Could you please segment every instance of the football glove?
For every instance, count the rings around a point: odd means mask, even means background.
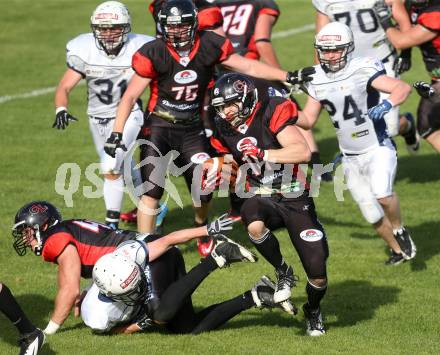
[[[78,121],[78,119],[68,113],[66,109],[63,108],[60,110],[57,109],[56,113],[55,122],[53,123],[52,128],[63,129],[63,130],[69,125],[69,121]]]
[[[374,121],[378,121],[382,119],[383,119],[384,115],[389,112],[392,108],[393,107],[390,101],[385,99],[379,104],[373,107],[368,110],[368,116]]]
[[[247,158],[249,158],[256,162],[258,162],[265,161],[267,157],[267,151],[261,149],[251,143],[246,143],[241,145],[240,144],[240,149],[243,154],[243,160],[247,162]]]
[[[436,93],[435,89],[429,84],[425,82],[421,81],[418,81],[413,84],[413,86],[419,95],[424,98],[428,99],[434,96]]]
[[[146,314],[142,315],[135,321],[135,323],[139,328],[142,331],[144,331],[154,326],[154,323],[152,319]]]
[[[382,0],[378,0],[373,6],[373,10],[379,22],[384,30],[385,31],[389,28],[394,26],[392,20],[392,13],[390,7]]]
[[[208,224],[207,225],[208,235],[211,236],[215,236],[219,234],[224,231],[233,229],[232,228],[232,223],[235,221],[232,219],[227,217],[227,213],[220,216],[220,217],[213,221]]]
[[[117,148],[121,148],[122,150],[127,151],[127,149],[123,143],[122,145],[122,133],[118,132],[112,132],[110,136],[104,145],[104,152],[114,158],[116,154],[116,150]]]
[[[399,75],[405,72],[410,70],[411,66],[411,48],[403,50],[402,50],[399,56],[395,62],[393,68],[394,71]]]
[[[306,82],[312,81],[313,79],[313,74],[316,72],[314,67],[306,67],[292,72],[288,72],[286,78],[286,82],[291,84],[294,85],[300,85]]]

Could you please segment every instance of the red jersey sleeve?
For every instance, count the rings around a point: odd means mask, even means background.
[[[225,38],[225,40],[222,46],[221,47],[221,56],[220,56],[218,61],[220,63],[226,60],[230,55],[234,53],[234,49],[231,42],[228,38]]]
[[[207,7],[209,8],[201,9],[198,14],[199,29],[201,30],[205,30],[214,29],[222,26],[223,24],[223,17],[221,12],[219,8],[217,7]]]
[[[133,55],[132,60],[132,67],[135,72],[140,76],[146,78],[154,78],[158,75],[155,69],[152,61],[143,53],[139,50]]]
[[[222,154],[226,154],[230,152],[228,148],[223,145],[222,142],[213,136],[210,137],[210,142],[213,148],[214,147],[218,153]]]
[[[74,244],[74,239],[72,235],[66,232],[58,232],[53,234],[45,241],[42,252],[43,259],[46,261],[55,263],[58,257],[64,250],[69,244]]]
[[[418,24],[419,24],[429,30],[436,32],[440,31],[440,11],[434,11],[430,12],[424,12],[419,15],[417,19]]]
[[[298,117],[298,113],[296,105],[292,101],[287,100],[280,104],[277,105],[270,120],[269,124],[269,128],[273,134],[277,134],[288,125],[292,125],[296,123]]]
[[[258,16],[265,14],[273,16],[277,18],[279,17],[280,13],[280,11],[278,5],[272,0],[260,0],[260,7],[261,7],[258,13]]]

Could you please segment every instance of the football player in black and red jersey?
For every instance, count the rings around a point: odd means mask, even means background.
[[[24,256],[28,247],[38,256],[42,256],[45,261],[58,264],[58,291],[55,300],[55,306],[48,324],[44,330],[44,334],[54,334],[67,318],[71,310],[75,305],[75,315],[79,315],[80,293],[80,277],[91,279],[94,265],[101,256],[111,253],[121,244],[128,241],[139,240],[143,242],[150,262],[162,257],[167,257],[168,250],[174,245],[183,243],[207,235],[218,235],[223,231],[231,229],[232,221],[222,216],[208,225],[202,227],[180,230],[164,236],[143,234],[124,230],[114,230],[103,224],[88,220],[81,219],[63,220],[60,213],[55,206],[45,201],[34,201],[23,206],[16,214],[12,233],[14,238],[13,246],[19,256]],[[217,243],[212,255],[214,259],[220,255],[220,262],[219,267],[223,266],[221,262],[229,262],[253,259],[252,253],[224,236],[222,243]],[[164,278],[163,271],[158,276],[159,280]],[[223,245],[219,251],[217,245]]]
[[[280,97],[269,97],[265,92],[259,93],[251,79],[241,74],[229,73],[216,80],[213,90],[212,103],[218,113],[216,120],[219,140],[210,140],[220,152],[232,154],[233,159],[241,166],[240,170],[242,175],[247,177],[247,197],[241,209],[241,215],[251,240],[257,249],[274,268],[277,276],[277,283],[274,298],[275,302],[280,302],[291,297],[291,289],[296,280],[291,266],[287,265],[281,253],[279,243],[272,231],[286,226],[292,242],[297,251],[308,278],[306,289],[308,301],[303,307],[307,325],[307,333],[312,336],[318,336],[325,333],[320,307],[320,302],[327,289],[326,260],[328,256],[328,247],[325,232],[317,217],[313,200],[308,194],[307,185],[299,173],[298,164],[309,161],[311,152],[304,138],[295,125],[298,115],[297,106],[290,100]],[[239,196],[241,191],[235,191]]]
[[[150,129],[150,144],[141,148],[142,157],[151,157],[164,156],[172,150],[179,152],[179,164],[184,165],[191,164],[184,174],[188,187],[191,185],[194,166],[201,161],[202,157],[208,158],[208,144],[200,118],[202,103],[207,87],[212,78],[215,66],[221,64],[228,69],[271,80],[287,81],[293,84],[310,79],[306,72],[288,72],[235,54],[230,40],[211,31],[197,31],[197,10],[191,0],[170,0],[165,2],[158,16],[163,36],[142,47],[133,57],[132,66],[136,73],[130,83],[119,105],[113,133],[107,141],[105,149],[108,155],[114,155],[117,148],[122,148],[122,132],[130,109],[149,84],[151,92],[148,107],[149,116],[146,123]],[[149,189],[143,195],[139,206],[143,207],[138,212],[138,231],[143,232],[152,232],[154,225],[154,216],[146,210],[156,210],[158,202],[162,196],[165,176],[154,176],[153,172],[155,168],[151,163],[142,167],[143,181],[148,183]],[[201,196],[201,205],[196,207],[195,224],[203,224],[206,220],[210,196]]]
[[[426,69],[431,76],[432,80],[432,85],[440,89],[440,0],[409,0],[411,17],[415,25],[404,31],[393,26],[386,11],[380,11],[383,7],[376,7],[376,14],[389,40],[396,49],[404,49],[419,46],[421,50]],[[439,115],[440,103],[438,99],[428,98],[422,97],[418,106],[417,119],[417,128],[421,137],[425,139],[440,153],[440,120]]]
[[[212,1],[202,0],[193,0],[194,4],[198,11],[197,19],[198,25],[199,30],[215,30],[219,34],[224,34],[222,30],[223,18],[219,8]],[[162,7],[166,0],[153,0],[149,6],[149,10],[153,17],[157,25],[156,28],[156,34],[160,37],[162,32],[160,27],[158,15]]]

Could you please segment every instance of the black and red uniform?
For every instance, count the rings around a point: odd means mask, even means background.
[[[435,0],[430,3],[431,5],[421,9],[411,8],[411,16],[412,22],[418,24],[432,32],[436,32],[437,36],[433,40],[424,43],[419,46],[421,50],[426,69],[432,75],[432,83],[436,90],[440,92],[440,0]],[[418,117],[417,128],[420,135],[424,138],[428,137],[432,133],[440,129],[440,99],[438,96],[430,99],[421,98],[419,103],[417,115]]]
[[[223,18],[220,9],[215,5],[205,0],[193,0],[194,3],[198,11],[198,15],[197,17],[199,30],[211,30],[223,26]],[[158,23],[158,14],[165,0],[153,0],[149,6],[149,10],[153,17],[156,23]],[[160,36],[160,31],[159,26],[156,26],[156,34]]]
[[[176,164],[180,166],[190,164],[189,168],[183,173],[189,188],[192,181],[192,177],[195,164],[200,163],[209,156],[209,143],[205,135],[202,122],[200,118],[203,100],[207,87],[213,76],[215,65],[220,64],[234,52],[230,40],[211,31],[201,31],[197,33],[193,47],[187,57],[180,57],[176,50],[160,38],[147,43],[136,52],[132,61],[132,66],[136,73],[142,77],[151,78],[150,91],[150,97],[147,110],[149,114],[146,124],[151,144],[141,146],[141,158],[145,158],[161,156],[166,156],[172,149],[180,153]],[[164,174],[154,174],[153,170],[158,168],[146,163],[141,170],[143,181],[148,181],[148,188],[145,194],[156,199],[160,199],[163,193],[163,181],[158,179],[165,179]],[[211,196],[202,196],[202,200],[209,200]]]
[[[58,258],[68,245],[72,245],[77,249],[81,263],[81,276],[85,278],[91,278],[94,265],[101,256],[113,252],[119,244],[127,240],[134,240],[139,234],[135,232],[119,230],[116,231],[105,225],[97,222],[79,219],[77,220],[65,220],[43,232],[42,233],[43,246],[42,255],[45,261],[56,263]]]
[[[259,59],[259,55],[256,47],[254,34],[257,21],[259,16],[263,14],[267,14],[278,18],[280,11],[275,1],[271,0],[215,0],[214,2],[221,10],[223,17],[223,28],[225,33],[232,43],[236,52],[239,54],[251,59]]]
[[[324,230],[317,217],[313,200],[308,194],[308,187],[305,179],[301,178],[300,171],[297,164],[273,164],[268,162],[257,164],[244,160],[240,147],[243,143],[250,142],[262,150],[283,148],[275,136],[288,126],[296,123],[298,114],[296,104],[290,100],[280,97],[271,97],[263,90],[259,95],[259,100],[252,114],[243,125],[235,129],[221,117],[216,117],[217,129],[217,137],[211,139],[211,144],[221,153],[230,153],[239,165],[246,166],[250,196],[246,198],[241,208],[241,217],[246,226],[255,221],[263,221],[268,228],[272,231],[286,226],[292,242],[296,249],[306,272],[309,278],[320,278],[326,276],[326,260],[328,256],[328,246]],[[322,235],[320,239],[307,237],[312,236]]]

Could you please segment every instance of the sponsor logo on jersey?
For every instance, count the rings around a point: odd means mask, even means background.
[[[357,132],[352,133],[352,138],[358,138],[363,137],[369,135],[369,130],[367,129],[368,130],[364,130]]]
[[[300,234],[300,238],[308,242],[312,242],[321,240],[323,238],[323,234],[320,230],[312,229],[306,229],[308,230],[303,230]]]
[[[174,79],[174,81],[180,84],[187,84],[193,82],[197,79],[197,74],[195,71],[191,70],[184,70],[175,74]]]
[[[257,140],[253,137],[245,137],[238,141],[236,148],[241,152],[243,148],[241,148],[245,145],[250,144],[257,145]]]
[[[127,279],[120,284],[121,288],[124,289],[129,286],[138,274],[139,272],[139,268],[137,267],[135,267],[132,271],[130,275],[129,275]]]
[[[200,164],[209,159],[210,159],[210,155],[204,152],[200,152],[191,156],[190,160],[194,163],[196,164]]]

